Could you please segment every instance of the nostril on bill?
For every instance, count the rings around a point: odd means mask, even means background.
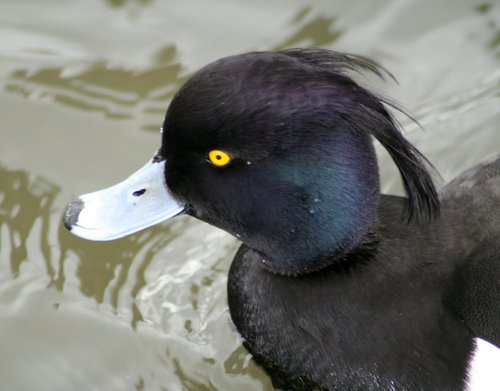
[[[146,192],[146,189],[141,189],[136,191],[135,190],[132,194],[134,195],[132,196],[138,197],[142,195]]]
[[[78,198],[67,205],[64,212],[64,216],[63,220],[66,228],[71,231],[72,227],[77,223],[79,215],[84,206],[84,202],[79,198]]]

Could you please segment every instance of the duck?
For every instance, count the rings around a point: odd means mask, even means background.
[[[92,240],[113,240],[184,213],[228,232],[242,242],[229,268],[227,292],[230,316],[252,357],[268,372],[277,390],[440,390],[500,390],[500,156],[473,167],[438,190],[435,183],[436,171],[427,158],[405,138],[392,110],[400,107],[355,81],[354,73],[371,72],[383,78],[389,73],[383,67],[364,57],[321,48],[297,48],[278,51],[259,51],[224,57],[201,68],[177,91],[167,110],[161,130],[161,146],[146,165],[122,182],[107,189],[83,195],[68,204],[64,212],[64,225],[75,235]],[[381,194],[375,140],[388,152],[400,174],[405,194],[400,196]]]

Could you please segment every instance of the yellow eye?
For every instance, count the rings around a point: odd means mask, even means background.
[[[225,166],[230,163],[231,159],[231,158],[227,153],[220,150],[213,150],[208,153],[208,158],[210,162],[216,166],[221,167]]]

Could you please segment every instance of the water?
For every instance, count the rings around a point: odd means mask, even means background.
[[[2,390],[271,390],[270,381],[248,356],[229,321],[225,289],[227,270],[239,243],[221,231],[186,217],[111,243],[88,242],[69,235],[59,221],[65,204],[77,195],[114,184],[142,165],[160,144],[159,128],[165,109],[175,91],[195,69],[222,56],[248,51],[298,46],[323,46],[370,56],[392,71],[399,81],[383,83],[369,76],[365,82],[401,103],[426,128],[424,132],[402,117],[409,136],[438,168],[445,182],[474,164],[500,152],[500,2],[395,0],[363,2],[339,1],[205,1],[103,0],[3,0],[0,5],[0,330],[0,382]],[[385,192],[400,192],[399,179],[387,156],[380,152]]]

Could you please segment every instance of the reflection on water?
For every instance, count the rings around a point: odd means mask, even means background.
[[[145,5],[152,2],[154,0],[105,0],[110,6],[115,7],[121,7],[127,4],[128,3],[136,3],[140,4]]]
[[[264,50],[297,46],[326,46],[373,57],[395,73],[401,84],[374,85],[406,106],[427,131],[408,133],[447,179],[500,150],[500,32],[498,23],[500,12],[498,4],[423,0],[418,2],[384,1],[360,3],[335,1],[245,2],[164,2],[148,0],[73,0],[69,3],[47,0],[42,8],[38,0],[4,0],[0,6],[0,35],[6,37],[0,50],[0,99],[10,107],[0,121],[0,333],[4,337],[0,357],[2,388],[10,391],[39,390],[271,390],[268,378],[253,362],[230,324],[226,301],[227,269],[239,243],[224,233],[185,216],[112,243],[89,242],[73,237],[61,225],[61,214],[66,203],[77,195],[75,189],[93,190],[104,180],[114,181],[113,171],[131,166],[128,156],[145,153],[144,160],[159,145],[158,130],[170,98],[193,70],[218,56],[249,50]],[[394,192],[401,180],[391,173],[384,180],[384,190]],[[386,155],[381,155],[382,170],[394,169]],[[429,9],[439,9],[429,18]]]
[[[56,276],[55,270],[50,262],[52,258],[52,249],[48,239],[48,225],[54,199],[60,188],[49,182],[39,178],[33,179],[25,172],[18,170],[8,170],[0,164],[0,177],[1,181],[0,194],[0,260],[10,260],[8,269],[14,279],[19,276],[21,264],[29,260],[27,241],[30,235],[35,235],[41,240],[38,244],[42,258],[45,262],[46,271],[51,280],[55,280]]]
[[[318,16],[309,21],[306,17],[311,12],[311,7],[309,6],[303,8],[292,21],[292,25],[298,26],[296,32],[282,43],[276,46],[274,49],[279,50],[292,47],[300,47],[304,46],[317,47],[325,47],[333,45],[341,35],[343,31],[337,28],[334,28],[334,24],[337,18],[333,17],[328,18],[323,16]]]
[[[100,112],[113,119],[129,119],[135,116],[146,116],[142,128],[157,131],[158,127],[158,120],[165,112],[165,102],[169,100],[186,78],[180,76],[182,69],[180,64],[173,62],[176,55],[175,47],[169,46],[157,52],[154,58],[157,65],[145,71],[139,71],[113,68],[103,62],[81,67],[48,68],[37,70],[17,70],[12,73],[5,87],[6,91],[20,94],[25,97],[41,99],[70,106],[82,110]]]
[[[477,5],[475,9],[479,13],[484,15],[487,21],[487,25],[491,38],[489,39],[488,48],[492,50],[496,54],[497,58],[500,58],[500,25],[498,22],[498,16],[494,11],[493,4],[484,3],[483,4]]]
[[[143,320],[134,301],[140,290],[146,285],[145,271],[157,253],[171,241],[178,231],[170,232],[169,227],[162,227],[162,235],[158,234],[158,228],[125,238],[116,244],[111,242],[97,243],[92,246],[75,237],[69,236],[61,226],[60,238],[61,246],[61,274],[64,274],[64,260],[75,256],[80,260],[76,274],[81,284],[80,289],[84,295],[94,298],[99,304],[106,300],[118,312],[120,295],[128,295],[132,301],[130,310],[133,315],[132,324],[134,327],[138,321]],[[63,275],[59,281],[58,288],[62,289],[64,278]]]

